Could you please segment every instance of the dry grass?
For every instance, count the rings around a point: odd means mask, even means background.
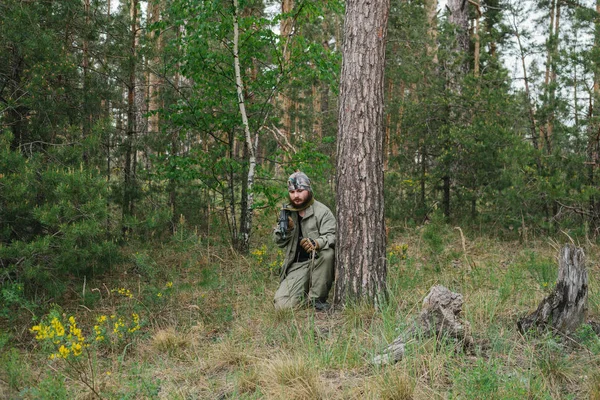
[[[363,395],[365,399],[398,400],[411,400],[415,399],[415,381],[407,372],[400,368],[396,367],[390,367],[378,372],[370,381],[367,385],[367,390]]]
[[[330,314],[316,313],[312,309],[273,310],[272,297],[279,279],[269,272],[268,265],[275,257],[274,248],[260,265],[256,260],[237,256],[227,248],[216,248],[194,243],[188,249],[180,242],[177,248],[157,248],[149,253],[158,267],[165,268],[156,287],[164,287],[165,280],[173,281],[173,293],[165,301],[154,304],[145,299],[142,318],[147,322],[140,336],[125,352],[106,353],[106,358],[97,361],[106,398],[212,399],[216,398],[267,399],[386,399],[499,398],[583,398],[600,399],[600,356],[583,347],[563,345],[551,336],[523,337],[516,330],[516,318],[534,309],[546,293],[529,269],[531,260],[540,264],[552,262],[557,252],[549,242],[504,243],[484,238],[473,238],[463,231],[464,241],[457,229],[429,229],[426,236],[422,228],[409,232],[390,245],[408,244],[408,259],[390,261],[388,277],[391,302],[380,310],[360,303]],[[378,369],[369,366],[370,357],[396,337],[418,316],[423,298],[434,284],[445,284],[449,289],[462,293],[465,301],[463,315],[471,324],[477,345],[473,354],[464,354],[452,341],[435,338],[411,341],[407,346],[405,358],[394,366]],[[590,271],[590,317],[598,320],[600,311],[598,247],[586,248]],[[122,305],[114,297],[97,305],[117,312]],[[9,398],[16,392],[0,384],[0,393]],[[35,376],[43,377],[45,372],[36,371]]]
[[[262,364],[260,376],[261,386],[269,397],[275,399],[292,399],[297,400],[322,399],[326,398],[324,386],[321,382],[319,376],[319,372],[314,365],[311,365],[309,361],[302,357],[283,354],[279,354],[271,359],[267,360]]]

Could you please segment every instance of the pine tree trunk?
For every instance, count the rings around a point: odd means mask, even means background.
[[[346,11],[339,105],[339,124],[337,144],[337,169],[336,173],[338,233],[336,247],[336,284],[334,298],[335,304],[343,304],[355,300],[364,300],[377,304],[386,293],[386,245],[383,186],[383,164],[385,133],[384,128],[384,80],[385,44],[390,4],[388,0],[366,1],[350,0],[346,4]]]
[[[138,0],[131,0],[130,5],[130,30],[131,28],[129,63],[129,76],[127,86],[127,124],[125,146],[124,185],[123,191],[124,195],[123,206],[123,217],[129,216],[133,214],[134,206],[133,196],[135,183],[135,157],[134,142],[137,129],[136,106],[135,98],[136,84],[137,22]]]
[[[588,108],[588,142],[587,146],[588,180],[588,185],[593,188],[596,188],[595,179],[597,165],[600,159],[600,125],[598,121],[597,105],[600,98],[600,69],[597,62],[595,62],[593,89],[593,96],[590,97]],[[590,214],[589,227],[590,232],[593,236],[597,236],[600,225],[600,201],[597,195],[591,195],[589,202],[589,210]],[[596,0],[596,7],[597,16],[595,21],[594,44],[595,51],[600,49],[600,0]]]
[[[294,7],[294,0],[282,0],[281,7],[281,12],[285,15],[280,22],[280,33],[281,41],[283,46],[282,51],[282,72],[287,75],[289,72],[291,56],[291,37],[293,25],[293,18],[289,15]],[[291,94],[289,89],[282,91],[278,95],[282,109],[282,131],[287,139],[291,144],[292,130],[293,132],[291,112],[294,105],[291,99]],[[284,153],[283,162],[288,161],[288,157]]]
[[[438,63],[437,47],[436,45],[437,39],[437,6],[438,0],[426,0],[424,5],[428,23],[427,30],[428,36],[427,49],[427,53],[431,58],[433,63],[436,64]]]
[[[152,134],[157,134],[159,131],[159,115],[157,111],[160,107],[159,98],[159,89],[162,82],[160,76],[155,72],[159,68],[160,56],[163,50],[162,42],[162,38],[160,35],[156,38],[156,33],[153,29],[150,34],[150,41],[153,46],[154,55],[150,64],[148,75],[148,111],[152,114],[149,116],[148,127],[148,132]],[[154,24],[160,21],[161,0],[152,0],[149,5],[150,15],[150,22]]]

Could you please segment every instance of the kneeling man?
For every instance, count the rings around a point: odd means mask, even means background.
[[[296,172],[289,177],[288,182],[289,205],[284,206],[288,216],[287,223],[287,229],[282,229],[281,224],[276,227],[273,236],[278,247],[285,248],[285,259],[282,267],[280,284],[274,298],[274,304],[277,309],[292,308],[307,303],[319,311],[325,311],[330,308],[327,299],[334,277],[334,250],[336,230],[336,223],[334,215],[328,207],[314,199],[310,179],[303,172]]]

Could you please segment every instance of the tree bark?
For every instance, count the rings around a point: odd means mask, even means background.
[[[282,0],[281,11],[284,16],[280,22],[280,35],[283,46],[282,51],[282,73],[287,74],[290,66],[291,52],[291,37],[294,21],[290,14],[294,7],[294,0]],[[291,111],[294,105],[291,99],[291,94],[289,89],[279,92],[279,96],[282,107],[282,130],[289,142],[291,140],[293,127],[292,124]],[[284,156],[284,162],[287,161],[287,156]]]
[[[588,138],[587,149],[588,179],[588,185],[593,188],[597,187],[595,178],[597,166],[600,159],[600,126],[596,109],[600,95],[600,70],[597,62],[592,64],[595,66],[594,73],[593,92],[589,99],[588,112],[588,130],[587,134]],[[597,236],[600,225],[600,202],[597,195],[591,194],[589,202],[589,209],[590,213],[589,228],[590,232],[593,236]],[[597,51],[600,47],[600,0],[596,0],[596,8],[597,16],[595,21],[594,38],[594,47]]]
[[[240,219],[242,223],[240,227],[240,237],[238,243],[238,250],[246,254],[249,250],[249,243],[252,224],[253,202],[253,186],[256,163],[256,158],[254,145],[250,131],[248,119],[245,106],[244,91],[239,58],[239,24],[238,20],[239,10],[238,0],[234,0],[234,40],[233,45],[234,65],[238,103],[245,135],[248,157],[248,161],[247,182],[245,188],[245,207],[241,210],[242,214]]]
[[[386,295],[386,279],[387,271],[385,250],[386,245],[383,186],[384,177],[383,168],[385,134],[383,125],[384,119],[384,81],[385,45],[390,4],[388,0],[365,2],[357,0],[347,0],[346,11],[339,105],[339,123],[337,143],[337,169],[336,173],[338,234],[336,246],[336,274],[337,278],[333,303],[344,304],[351,301],[364,300],[376,304]]]
[[[162,84],[160,75],[156,73],[160,63],[160,56],[163,52],[162,35],[156,35],[156,31],[152,30],[150,34],[150,41],[153,46],[154,55],[148,72],[148,110],[150,114],[148,122],[148,132],[152,134],[157,134],[159,131],[159,117],[158,110],[161,106],[159,100],[159,93],[160,85]],[[149,5],[150,15],[150,22],[154,24],[160,21],[161,0],[152,0]]]
[[[431,57],[434,64],[438,64],[437,45],[437,37],[438,33],[437,28],[437,0],[426,0],[424,4],[425,9],[427,17],[428,26],[427,27],[428,38],[427,47],[427,54]]]
[[[457,340],[457,344],[464,350],[472,349],[474,340],[471,334],[471,327],[469,322],[461,319],[463,300],[462,294],[453,292],[440,284],[432,287],[423,301],[423,306],[418,320],[405,332],[393,341],[383,352],[372,359],[372,364],[379,365],[391,364],[401,360],[404,355],[405,343],[416,336],[421,335],[428,337],[434,336],[438,337],[445,336]]]
[[[541,302],[536,311],[527,316],[520,319],[517,323],[518,328],[521,333],[526,333],[532,328],[550,327],[559,333],[572,334],[585,320],[587,309],[588,276],[585,264],[585,256],[583,250],[572,245],[565,245],[559,255],[559,269],[557,283],[552,293]]]
[[[130,35],[129,74],[127,85],[127,125],[125,143],[125,163],[124,168],[123,207],[122,212],[124,217],[128,216],[133,214],[134,206],[134,202],[133,198],[135,182],[135,156],[134,141],[137,130],[136,105],[135,99],[136,89],[136,68],[137,42],[138,0],[131,0],[130,5]]]

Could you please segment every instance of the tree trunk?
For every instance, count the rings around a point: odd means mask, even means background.
[[[127,86],[127,124],[125,146],[124,184],[123,191],[124,196],[122,213],[124,218],[133,214],[134,206],[134,202],[133,198],[135,183],[135,156],[134,142],[137,129],[136,106],[135,98],[136,86],[136,70],[137,40],[138,0],[131,0],[130,5],[130,35],[129,74]]]
[[[588,181],[588,185],[592,188],[596,188],[595,179],[596,170],[600,157],[600,125],[598,122],[598,117],[596,107],[600,98],[600,70],[597,62],[593,62],[594,70],[593,95],[589,98],[588,113],[588,141],[587,145]],[[590,219],[589,224],[590,233],[594,236],[597,236],[600,225],[600,201],[597,195],[591,194],[589,202]],[[596,7],[597,16],[595,21],[594,44],[595,51],[600,49],[600,0],[596,0]]]
[[[84,141],[89,137],[92,124],[92,114],[90,94],[89,61],[89,44],[87,32],[85,32],[82,44],[82,70],[83,74],[82,79],[83,85],[82,89],[83,95],[83,122],[82,126],[83,152],[82,157],[85,164],[88,162],[87,146]],[[89,30],[90,18],[90,0],[84,0],[85,26],[85,31]]]
[[[234,0],[234,32],[233,47],[234,65],[238,103],[245,135],[248,157],[247,181],[245,185],[246,194],[245,203],[241,210],[242,215],[240,219],[242,223],[240,227],[240,237],[238,242],[238,250],[244,253],[249,252],[249,243],[252,224],[253,202],[253,185],[256,163],[256,158],[254,145],[250,131],[248,119],[245,106],[244,91],[239,58],[239,25],[238,21],[239,9],[238,0]]]
[[[542,144],[545,148],[548,155],[552,150],[552,138],[554,123],[554,114],[556,90],[555,88],[556,76],[555,66],[558,49],[558,36],[560,20],[560,5],[558,0],[551,0],[549,14],[550,12],[550,20],[547,47],[545,78],[544,82],[545,86],[546,108],[548,112],[546,123],[541,132],[543,136]]]
[[[428,23],[427,29],[428,35],[427,50],[427,54],[431,57],[434,64],[438,64],[437,45],[437,33],[438,35],[437,26],[437,0],[426,0],[424,5]]]
[[[521,333],[526,333],[532,328],[550,327],[556,331],[565,334],[572,334],[585,320],[587,309],[588,276],[585,264],[585,256],[583,250],[572,245],[565,245],[559,255],[559,269],[557,283],[552,293],[542,301],[535,312],[521,319],[517,323],[518,328]]]
[[[162,82],[160,76],[155,72],[159,68],[160,60],[160,56],[163,52],[162,39],[160,35],[156,38],[156,33],[153,29],[150,34],[150,41],[153,46],[154,55],[150,64],[148,75],[148,110],[150,114],[148,122],[148,132],[151,134],[157,134],[159,131],[159,117],[158,110],[161,106],[159,102],[159,90]],[[156,23],[160,21],[160,6],[161,0],[152,0],[149,5],[150,15],[150,23]]]
[[[538,130],[536,125],[536,121],[533,104],[531,98],[531,93],[527,71],[526,60],[526,53],[521,38],[521,34],[517,23],[513,21],[512,25],[519,51],[519,57],[523,71],[523,80],[524,84],[528,110],[528,114],[530,126],[532,144],[535,150],[539,150],[538,134]],[[513,19],[516,17],[513,13]],[[538,169],[540,164],[538,161]]]
[[[336,284],[334,298],[335,304],[343,304],[355,300],[364,300],[377,304],[386,294],[386,245],[383,186],[383,166],[385,134],[383,125],[384,117],[384,80],[385,46],[390,3],[386,0],[371,1],[347,0],[339,103],[339,125],[337,143],[336,195],[338,232],[336,247]]]
[[[480,31],[479,33],[480,27],[480,19],[482,15],[481,8],[479,3],[474,2],[472,3],[476,8],[476,17],[474,21],[473,33],[474,43],[474,58],[473,73],[476,78],[479,77],[480,69]]]
[[[454,44],[451,50],[452,54],[449,58],[447,65],[447,80],[449,89],[456,93],[461,93],[461,79],[468,73],[468,64],[465,60],[465,57],[468,53],[470,40],[469,35],[468,12],[468,2],[465,0],[449,0],[447,6],[450,13],[447,21],[454,27]]]
[[[283,45],[282,52],[282,73],[287,75],[291,57],[291,37],[294,19],[289,15],[292,11],[294,7],[294,0],[282,0],[281,9],[283,16],[280,22],[280,31],[281,41]],[[288,141],[292,140],[291,139],[293,129],[292,124],[291,111],[294,106],[290,96],[291,96],[290,90],[288,89],[279,93],[280,102],[282,107],[282,130]],[[284,162],[287,161],[287,156],[284,156]]]

